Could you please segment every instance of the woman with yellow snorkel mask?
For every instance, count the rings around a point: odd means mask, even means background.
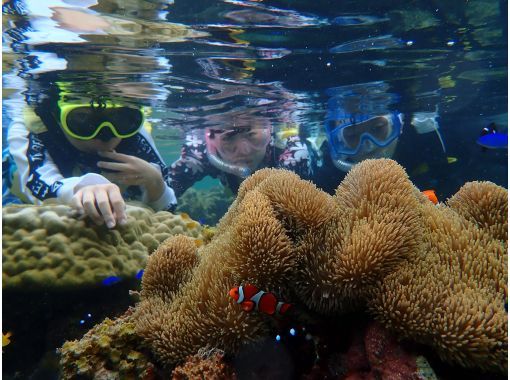
[[[71,101],[56,85],[48,96],[35,106],[35,115],[27,106],[23,120],[14,120],[8,131],[9,150],[15,161],[20,179],[21,192],[33,203],[53,198],[62,203],[68,204],[90,217],[98,224],[106,224],[109,229],[126,222],[125,199],[141,200],[156,210],[172,210],[177,203],[166,172],[166,167],[156,148],[150,135],[144,127],[144,113],[141,108],[114,103],[104,97],[96,97],[84,101],[76,100]]]

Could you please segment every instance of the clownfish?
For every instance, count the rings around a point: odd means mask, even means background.
[[[437,194],[436,196],[435,190],[425,190],[421,192],[435,205],[437,205],[439,201],[438,202]]]
[[[241,306],[244,311],[249,312],[254,311],[252,310],[260,311],[269,315],[277,314],[282,315],[286,313],[291,306],[290,304],[278,301],[276,297],[273,293],[263,291],[251,284],[248,284],[233,288],[229,291],[229,295]]]

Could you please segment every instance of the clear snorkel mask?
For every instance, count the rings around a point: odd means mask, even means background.
[[[206,153],[210,163],[219,170],[229,173],[241,178],[246,178],[253,173],[265,156],[267,148],[271,141],[271,127],[257,128],[244,128],[221,129],[205,128]]]
[[[361,114],[346,114],[341,108],[329,111],[325,124],[326,133],[329,144],[330,153],[335,166],[341,170],[347,172],[357,163],[366,158],[374,158],[391,157],[396,146],[396,141],[402,132],[402,114],[395,112],[379,116],[372,116]]]

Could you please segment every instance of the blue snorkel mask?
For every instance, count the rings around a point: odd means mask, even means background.
[[[325,122],[325,128],[331,156],[335,166],[344,171],[349,171],[351,167],[362,159],[372,157],[372,158],[389,156],[386,150],[390,150],[390,145],[399,137],[402,132],[402,115],[396,112],[391,113],[380,116],[371,116],[364,114],[346,114],[341,108],[337,108],[328,112],[328,116]]]

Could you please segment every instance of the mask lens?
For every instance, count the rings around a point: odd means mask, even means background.
[[[361,135],[362,131],[360,134],[360,128],[357,128],[358,125],[352,125],[341,130],[341,138],[347,147],[351,149],[355,149],[359,144]]]
[[[222,170],[243,178],[247,177],[262,161],[266,153],[271,140],[271,132],[270,128],[234,128],[225,130],[207,129],[205,135],[207,154],[212,165]]]
[[[132,134],[138,130],[142,125],[143,119],[142,112],[138,109],[126,107],[122,107],[118,108],[112,108],[104,110],[105,116],[105,121],[109,121],[113,125],[120,137],[127,136]]]
[[[353,149],[357,148],[363,135],[369,136],[381,144],[384,144],[391,131],[390,125],[387,119],[383,117],[377,117],[360,123],[351,125],[346,127],[341,130],[341,136],[348,148]]]
[[[366,132],[370,135],[376,140],[381,143],[384,143],[391,133],[391,124],[386,118],[382,117],[377,117],[377,118],[367,121]]]
[[[66,119],[66,123],[69,131],[76,135],[86,138],[91,137],[95,132],[97,128],[100,124],[99,119],[97,114],[97,110],[89,107],[81,107],[74,109],[67,115]]]

